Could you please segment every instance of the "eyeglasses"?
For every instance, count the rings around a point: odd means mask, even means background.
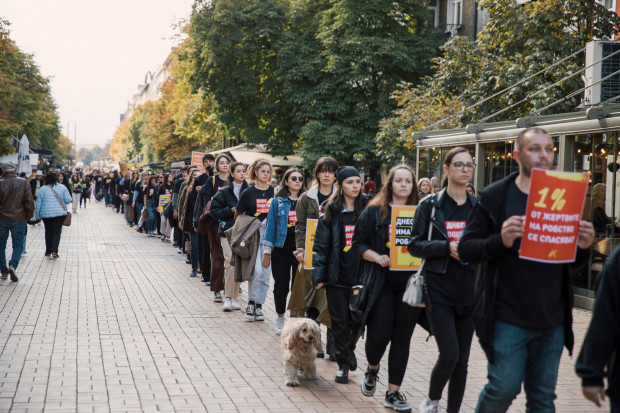
[[[297,182],[297,181],[301,182],[303,181],[303,177],[294,176],[290,176],[289,179],[293,182]]]
[[[449,164],[449,165],[453,165],[456,169],[461,171],[465,169],[469,169],[474,170],[474,169],[476,165],[472,163],[468,163],[466,164],[462,162],[454,162]]]

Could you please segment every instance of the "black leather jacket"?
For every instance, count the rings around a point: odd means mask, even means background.
[[[424,271],[429,271],[439,274],[445,274],[448,266],[450,250],[450,243],[445,224],[445,220],[442,205],[444,199],[445,189],[424,199],[419,205],[416,210],[412,233],[408,249],[411,255],[426,259],[424,266]],[[467,201],[473,206],[478,200],[472,195],[467,193],[468,197]],[[428,239],[428,232],[431,225],[433,229],[430,242]],[[432,208],[435,207],[435,214],[431,220]]]
[[[321,215],[318,223],[314,241],[312,265],[312,282],[314,286],[322,283],[326,285],[337,285],[339,277],[339,252],[343,248],[341,240],[341,228],[342,224],[336,203],[332,203],[327,207],[332,209],[332,218],[330,224],[327,224]]]
[[[509,185],[516,179],[519,172],[515,172],[481,190],[479,199],[475,205],[468,219],[466,228],[458,246],[458,253],[463,262],[478,263],[476,276],[475,291],[476,308],[473,316],[476,334],[489,361],[493,362],[492,347],[494,314],[497,286],[500,281],[500,261],[506,250],[501,238],[502,216],[505,206],[506,192]],[[563,292],[565,300],[565,307],[564,344],[571,356],[574,344],[574,337],[572,327],[572,315],[573,297],[570,271],[587,264],[589,251],[578,248],[576,262],[563,264]]]
[[[234,186],[232,181],[228,186],[218,191],[212,199],[211,207],[210,211],[212,216],[221,222],[226,223],[222,226],[220,222],[221,232],[233,227],[235,221],[234,218],[234,213],[231,209],[236,207],[238,200],[234,193]],[[241,188],[240,195],[249,186],[247,182],[244,181]]]

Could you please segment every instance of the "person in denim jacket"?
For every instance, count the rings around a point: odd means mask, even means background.
[[[285,173],[280,184],[279,189],[271,203],[267,219],[265,238],[263,242],[264,250],[263,267],[267,268],[270,263],[272,253],[274,257],[272,268],[272,273],[274,280],[274,300],[278,316],[275,327],[276,334],[280,336],[284,323],[284,315],[286,308],[286,300],[290,289],[289,286],[293,284],[298,263],[295,254],[296,248],[295,239],[296,209],[298,198],[305,190],[303,175],[299,168],[290,168]]]

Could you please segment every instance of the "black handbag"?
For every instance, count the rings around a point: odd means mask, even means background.
[[[350,311],[355,312],[363,312],[365,308],[367,301],[367,296],[368,288],[363,285],[356,285],[351,288],[351,293],[349,301],[349,307]]]

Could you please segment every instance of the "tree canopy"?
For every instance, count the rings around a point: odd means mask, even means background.
[[[480,6],[489,18],[475,41],[459,36],[453,37],[441,47],[441,56],[433,60],[435,73],[415,86],[409,84],[406,92],[397,95],[399,108],[383,121],[377,139],[377,147],[383,160],[389,163],[394,161],[394,151],[384,150],[388,145],[395,144],[397,148],[413,148],[411,134],[453,115],[431,129],[458,127],[477,122],[499,111],[504,111],[488,121],[497,121],[519,118],[558,101],[584,86],[580,75],[568,76],[585,67],[585,53],[581,52],[550,70],[504,93],[500,92],[584,48],[586,43],[594,39],[613,38],[618,31],[620,21],[618,16],[593,0],[563,0],[560,6],[556,0],[541,0],[520,4],[515,0],[480,0]],[[572,112],[579,103],[579,94],[542,112],[541,114]],[[499,95],[458,115],[464,109],[494,95]]]
[[[22,52],[10,37],[9,22],[0,18],[0,155],[14,152],[11,137],[27,135],[32,145],[36,145],[49,150],[66,150],[66,148],[60,148],[61,138],[59,119],[56,105],[52,97],[48,79],[42,76],[33,56]]]
[[[195,0],[190,36],[194,39],[194,73],[190,80],[195,89],[206,88],[216,101],[218,114],[234,133],[250,143],[263,143],[276,154],[287,154],[298,149],[307,164],[312,164],[318,157],[329,154],[345,164],[361,158],[368,165],[375,165],[374,141],[380,119],[388,115],[396,106],[390,96],[402,81],[416,82],[423,76],[429,74],[430,60],[436,53],[440,38],[435,35],[425,3],[420,0],[387,1],[317,0],[235,0],[225,1]]]

